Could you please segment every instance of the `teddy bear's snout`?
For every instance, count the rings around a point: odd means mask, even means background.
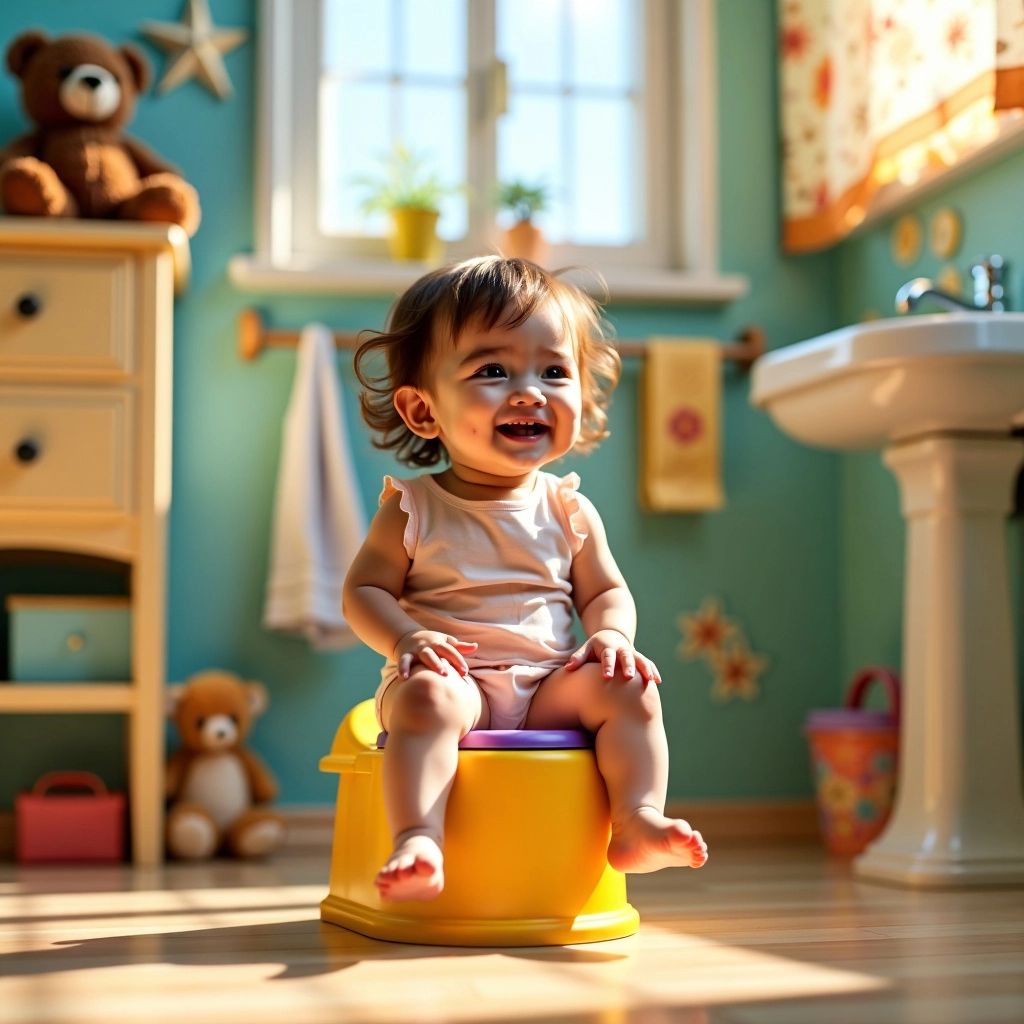
[[[238,737],[238,729],[231,717],[226,715],[215,715],[206,719],[202,727],[202,733],[207,749],[222,749],[233,745]]]
[[[97,122],[104,120],[117,110],[121,101],[121,89],[114,75],[103,67],[93,64],[84,64],[74,67],[64,79],[59,91],[61,104],[67,112],[80,119]]]

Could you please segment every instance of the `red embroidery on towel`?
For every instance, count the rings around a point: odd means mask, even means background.
[[[681,406],[670,415],[667,425],[669,436],[681,444],[690,444],[699,439],[704,433],[704,421],[700,414],[690,406]]]

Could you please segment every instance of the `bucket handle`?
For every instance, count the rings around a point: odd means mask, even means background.
[[[869,685],[876,679],[880,681],[887,694],[891,712],[896,721],[900,721],[901,706],[900,688],[901,684],[899,676],[894,670],[881,666],[868,666],[856,673],[849,682],[844,705],[849,708],[860,708]]]
[[[85,771],[54,771],[45,774],[36,780],[31,793],[36,796],[46,795],[50,790],[58,788],[83,789],[90,791],[94,795],[100,796],[107,794],[107,788],[101,779],[93,773]]]

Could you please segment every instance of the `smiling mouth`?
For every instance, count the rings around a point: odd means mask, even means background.
[[[516,439],[531,439],[545,435],[550,432],[550,428],[545,424],[535,421],[525,421],[501,424],[497,428],[498,432],[507,438]]]

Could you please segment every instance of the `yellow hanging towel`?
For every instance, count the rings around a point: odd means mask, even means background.
[[[641,504],[649,512],[694,512],[720,508],[724,503],[720,458],[721,345],[715,340],[654,338],[649,341],[639,398],[641,461],[639,482]]]

